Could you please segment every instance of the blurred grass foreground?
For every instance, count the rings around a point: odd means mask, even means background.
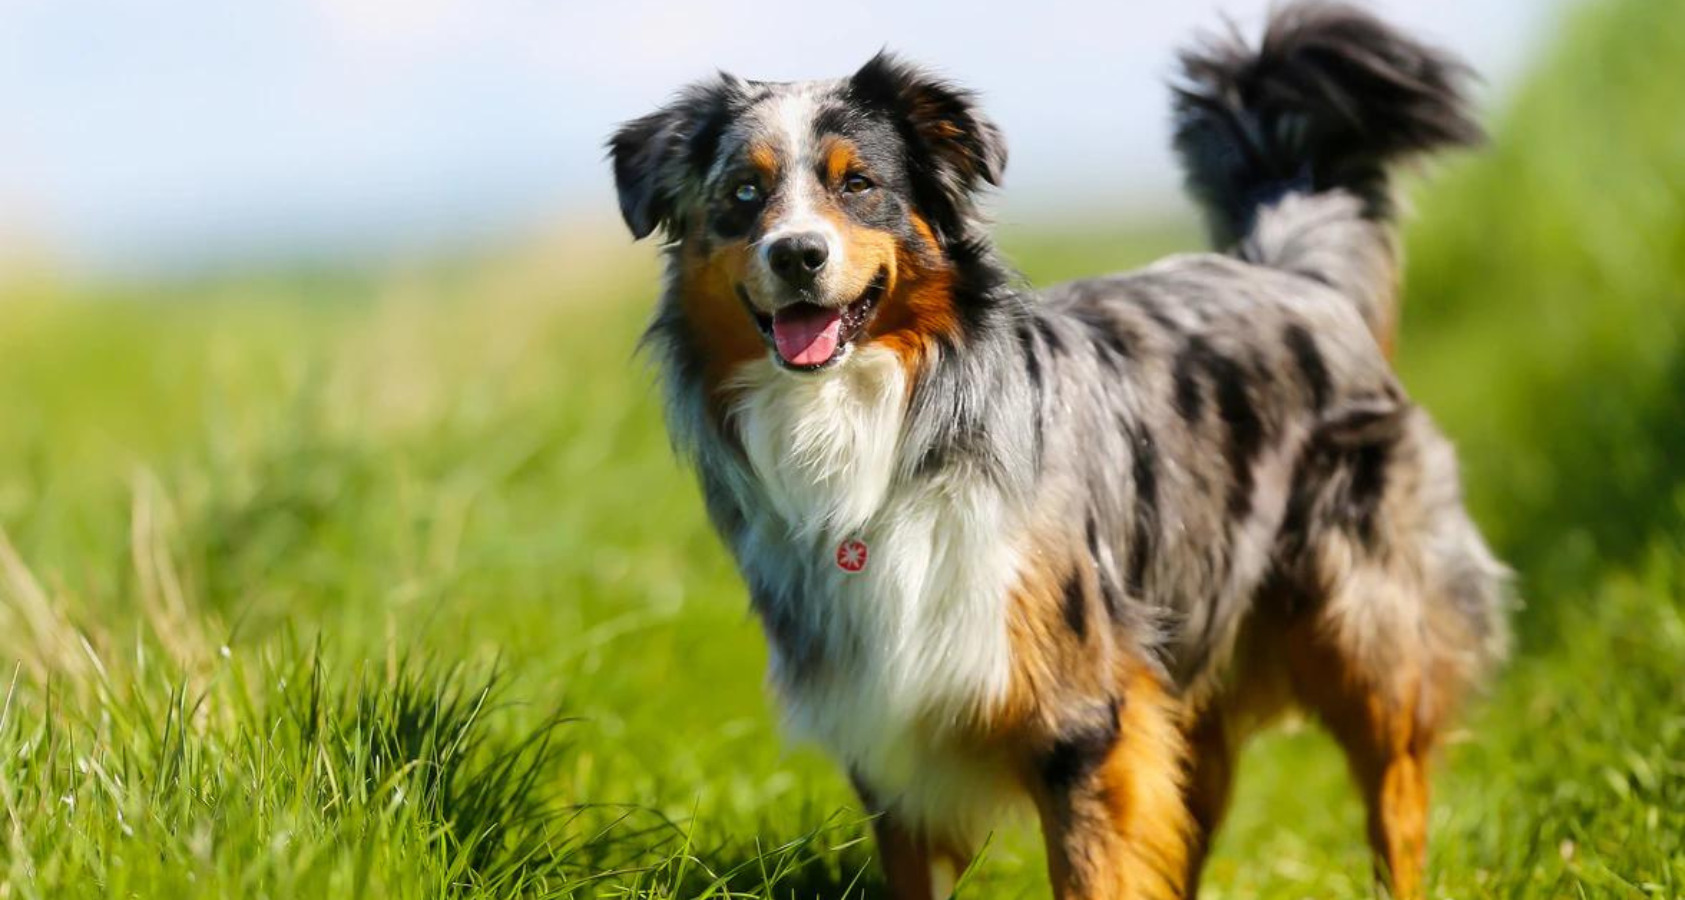
[[[0,866],[0,897],[644,896],[829,897],[878,891],[861,815],[836,773],[809,751],[783,749],[759,691],[763,647],[689,480],[672,460],[633,344],[655,288],[654,254],[615,235],[564,234],[504,254],[374,275],[308,272],[132,286],[14,277],[0,306]],[[1623,0],[1573,14],[1558,45],[1495,123],[1495,145],[1442,171],[1418,192],[1400,362],[1407,385],[1459,441],[1476,516],[1523,578],[1518,657],[1444,759],[1433,808],[1432,895],[1448,897],[1685,897],[1685,115],[1685,3]],[[1248,754],[1236,809],[1206,884],[1213,897],[1354,896],[1370,890],[1359,807],[1327,742],[1308,729],[1269,736]],[[1189,242],[1175,229],[1166,238],[1011,234],[1007,247],[1038,282],[1124,267]],[[966,892],[991,896],[1046,896],[1037,840],[1011,831],[997,836]]]

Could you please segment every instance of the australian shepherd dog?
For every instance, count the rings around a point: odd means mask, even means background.
[[[1002,181],[1006,146],[968,92],[884,53],[842,80],[771,84],[722,75],[688,87],[663,109],[626,123],[609,141],[621,212],[634,237],[665,236],[666,283],[646,339],[663,384],[667,425],[699,479],[712,521],[735,560],[772,649],[769,678],[793,734],[819,744],[845,768],[870,812],[890,893],[897,898],[944,898],[999,816],[1022,799],[1038,813],[1059,898],[1191,897],[1230,794],[1237,750],[1254,730],[1293,707],[1321,721],[1343,749],[1364,800],[1377,873],[1400,898],[1422,895],[1431,753],[1458,707],[1505,650],[1506,574],[1464,512],[1453,448],[1402,389],[1388,362],[1401,270],[1389,168],[1433,149],[1478,142],[1461,63],[1348,6],[1302,1],[1273,13],[1259,44],[1212,35],[1181,55],[1172,88],[1174,145],[1218,251],[1172,257],[1140,270],[1031,290],[995,252],[977,206],[981,191]]]

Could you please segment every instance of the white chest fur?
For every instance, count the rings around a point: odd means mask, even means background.
[[[1003,698],[1011,675],[1006,605],[1019,565],[1011,548],[1014,514],[993,484],[964,472],[916,479],[897,478],[908,387],[899,358],[889,351],[867,347],[832,371],[800,376],[780,371],[768,361],[744,366],[734,420],[765,499],[759,527],[783,532],[781,545],[804,559],[796,562],[808,591],[799,601],[831,663],[817,677],[789,678],[775,649],[773,679],[779,687],[791,732],[820,744],[907,812],[929,820],[954,823],[984,816],[995,802],[978,784],[999,781],[982,760],[951,754],[944,748],[956,727],[975,723]],[[858,540],[867,548],[866,567],[852,572],[836,562],[839,544]]]

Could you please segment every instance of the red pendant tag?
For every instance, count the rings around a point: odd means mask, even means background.
[[[843,571],[851,574],[860,572],[866,567],[868,558],[868,546],[862,541],[857,539],[843,541],[838,547],[836,553],[836,564]]]

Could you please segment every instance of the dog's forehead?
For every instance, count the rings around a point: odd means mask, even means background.
[[[820,81],[805,81],[775,85],[747,111],[744,120],[747,133],[776,150],[787,153],[797,151],[810,143],[822,110],[839,102],[836,82]]]
[[[742,111],[727,134],[732,138],[722,149],[725,153],[737,152],[746,146],[763,148],[782,159],[809,159],[817,152],[818,139],[829,129],[827,124],[840,121],[847,105],[844,81],[833,79],[793,82],[752,82],[756,92],[754,100]]]

